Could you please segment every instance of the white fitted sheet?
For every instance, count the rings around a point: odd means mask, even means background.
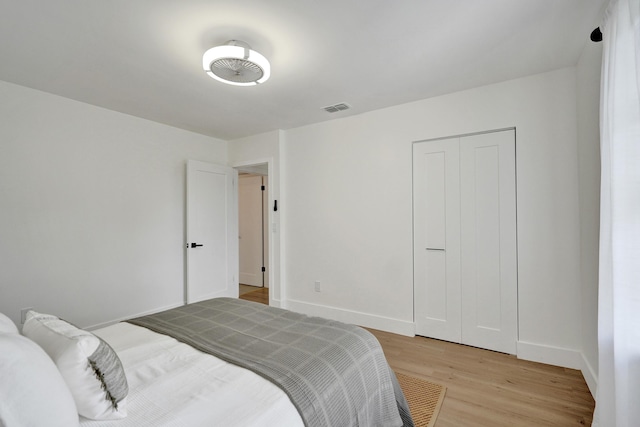
[[[300,427],[304,425],[297,410],[288,397],[280,388],[255,373],[199,351],[170,337],[153,332],[147,329],[126,323],[118,324],[92,331],[111,345],[120,358],[125,370],[129,386],[127,401],[128,416],[124,419],[112,421],[95,421],[81,418],[80,425],[84,427],[141,427],[176,426],[192,427],[205,426]]]

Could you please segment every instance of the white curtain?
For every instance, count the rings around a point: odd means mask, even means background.
[[[598,385],[593,426],[603,427],[623,427],[640,426],[640,12],[640,0],[612,0],[606,10],[601,28],[603,35],[603,54],[600,119],[601,131],[601,215],[598,329],[599,355]]]

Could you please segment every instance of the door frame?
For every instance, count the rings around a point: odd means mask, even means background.
[[[267,266],[269,289],[269,305],[279,307],[281,306],[281,299],[277,296],[281,295],[281,282],[276,279],[280,277],[280,248],[278,224],[278,214],[280,211],[280,204],[278,201],[278,211],[274,212],[274,204],[278,191],[277,187],[278,183],[274,175],[274,158],[268,157],[233,163],[231,167],[239,171],[255,166],[266,164],[268,181],[267,189],[268,207],[267,229],[268,237],[268,268]]]

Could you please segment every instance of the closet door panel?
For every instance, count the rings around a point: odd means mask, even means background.
[[[517,337],[517,296],[515,198],[515,136],[513,131],[503,131],[460,138],[461,236],[461,267],[462,343],[508,353],[515,354]]]
[[[499,236],[500,232],[499,195],[498,150],[494,145],[486,147],[472,147],[467,153],[463,147],[463,170],[461,180],[465,196],[461,201],[462,276],[464,284],[463,289],[468,289],[470,293],[468,300],[469,306],[463,313],[470,315],[474,314],[473,324],[483,329],[500,330],[500,264],[499,255],[500,251]],[[469,160],[468,165],[464,160]]]
[[[414,305],[416,328],[418,334],[451,341],[460,341],[460,306],[459,231],[456,224],[459,220],[459,151],[457,139],[424,142],[414,145],[414,266],[415,298]]]
[[[445,249],[446,245],[446,216],[447,212],[446,205],[446,178],[447,164],[446,166],[447,154],[443,151],[438,152],[425,153],[423,159],[424,175],[422,195],[426,202],[423,206],[424,215],[422,225],[424,228],[424,238],[425,246],[432,249]]]

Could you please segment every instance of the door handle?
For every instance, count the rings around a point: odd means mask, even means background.
[[[203,244],[191,243],[190,246],[192,248],[200,247],[204,245]]]
[[[426,250],[435,251],[445,251],[445,249],[443,248],[431,248],[427,247]]]

